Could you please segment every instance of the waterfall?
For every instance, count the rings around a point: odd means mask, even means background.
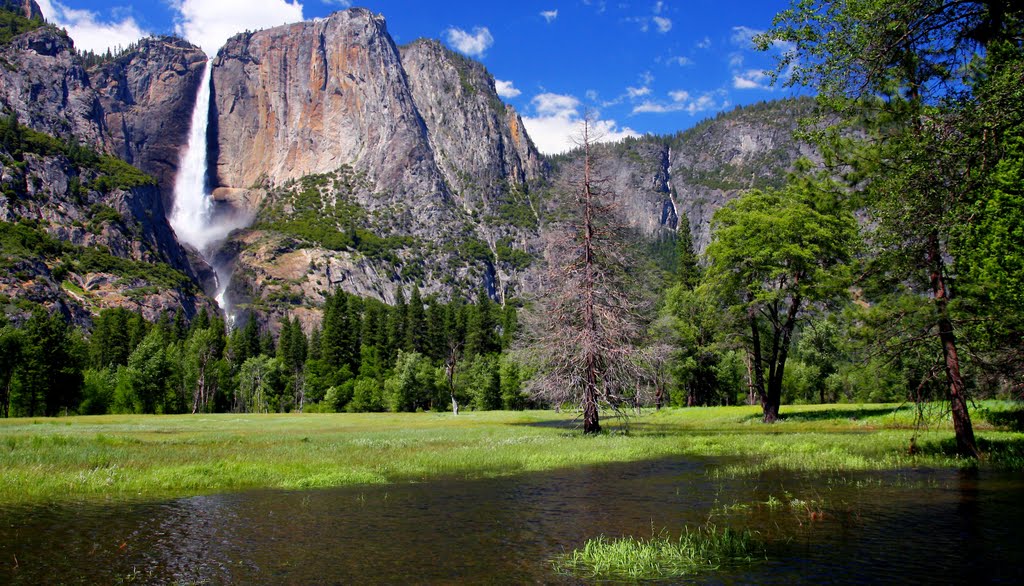
[[[208,144],[207,139],[211,95],[212,61],[207,61],[197,94],[194,110],[192,114],[188,143],[182,157],[174,188],[174,202],[169,221],[177,236],[179,242],[191,245],[214,270],[217,278],[215,298],[230,327],[234,317],[227,294],[232,271],[231,263],[217,262],[215,256],[231,231],[248,225],[249,219],[243,214],[232,213],[229,205],[225,210],[213,200],[207,181]]]
[[[211,92],[212,64],[208,61],[204,68],[204,73],[197,94],[191,121],[188,145],[182,157],[174,188],[174,202],[170,222],[180,241],[192,245],[205,257],[210,253],[209,248],[211,241],[209,226],[211,222],[213,205],[207,187],[207,133]]]

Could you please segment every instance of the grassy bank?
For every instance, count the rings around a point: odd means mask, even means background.
[[[784,408],[785,421],[769,426],[760,423],[758,407],[671,409],[631,418],[625,434],[620,421],[604,420],[608,433],[586,438],[572,426],[570,415],[547,412],[480,412],[459,414],[312,414],[157,416],[116,416],[0,420],[0,503],[86,498],[151,498],[256,488],[305,488],[427,480],[443,476],[478,478],[565,467],[675,456],[733,456],[718,474],[742,474],[768,468],[827,471],[967,465],[950,455],[953,446],[951,426],[940,418],[926,429],[916,428],[912,406],[827,405]],[[976,427],[986,454],[980,465],[1024,469],[1024,433],[998,431],[976,414]],[[911,438],[915,438],[916,453],[910,453]]]

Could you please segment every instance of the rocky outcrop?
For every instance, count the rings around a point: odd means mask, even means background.
[[[527,249],[537,236],[537,206],[531,199],[530,184],[543,176],[545,165],[524,130],[519,115],[496,96],[493,79],[483,66],[459,56],[428,40],[397,50],[381,17],[363,9],[350,9],[324,19],[239,35],[228,41],[214,62],[212,124],[215,196],[258,213],[256,229],[269,239],[274,229],[303,248],[320,250],[316,265],[332,269],[331,282],[350,292],[390,300],[398,287],[417,279],[424,293],[438,292],[444,297],[471,295],[482,286],[498,299],[516,290]],[[387,239],[386,252],[349,238],[349,246],[322,247],[322,239],[308,242],[310,217],[299,212],[311,196],[319,199],[316,219],[338,232],[365,230],[374,238]],[[261,299],[274,290],[262,276],[275,261],[275,246],[250,256],[241,245],[236,275],[248,280],[252,297]],[[295,188],[296,179],[333,174],[314,190]],[[501,219],[515,211],[529,219],[525,226]],[[311,285],[326,277],[312,270],[305,278]],[[367,281],[367,266],[384,284]],[[349,216],[336,214],[339,205],[347,206]],[[281,247],[282,264],[291,250]],[[245,233],[235,239],[248,242]]]
[[[449,196],[430,151],[425,129],[408,88],[397,49],[387,33],[383,18],[363,9],[353,9],[335,13],[326,19],[304,22],[232,37],[214,60],[213,87],[214,185],[225,193],[266,183],[277,184],[311,174],[331,172],[346,164],[367,176],[373,197],[364,197],[364,203],[371,208],[397,202],[416,205],[426,215],[436,215]]]
[[[64,244],[67,259],[7,250],[4,257],[17,268],[3,275],[0,293],[50,305],[60,305],[79,322],[88,322],[90,312],[113,304],[134,308],[152,316],[166,308],[191,314],[209,302],[195,285],[202,265],[189,258],[166,221],[161,189],[113,159],[96,156],[115,154],[158,176],[169,193],[184,138],[198,80],[193,71],[206,59],[197,48],[175,39],[143,40],[123,55],[89,70],[65,33],[47,24],[14,37],[0,52],[0,108],[25,127],[59,139],[34,139],[34,150],[20,151],[30,143],[0,146],[0,218],[6,231],[19,222]],[[30,16],[39,8],[33,3],[18,3]],[[0,8],[10,8],[10,0]]]
[[[158,189],[153,185],[110,187],[111,176],[95,167],[78,165],[62,154],[19,153],[17,162],[0,148],[0,221],[5,232],[17,230],[34,235],[20,247],[0,252],[0,263],[9,269],[0,274],[0,295],[60,308],[78,324],[88,324],[92,314],[105,307],[119,306],[141,311],[147,318],[155,318],[163,311],[193,315],[202,307],[213,308],[195,285],[197,278],[162,215],[163,209]],[[47,237],[61,243],[58,249],[44,243]]]
[[[43,20],[43,14],[38,4],[33,0],[0,0],[0,10],[9,11],[20,15],[31,20]]]
[[[493,78],[481,64],[459,55],[445,48],[436,40],[420,40],[402,48],[401,57],[415,104],[425,123],[430,144],[435,159],[454,195],[468,209],[482,209],[504,199],[510,187],[525,185],[541,176],[544,168],[540,155],[522,128],[522,122],[515,110],[502,102],[495,90]]]
[[[627,139],[615,144],[594,146],[594,175],[601,180],[603,189],[615,194],[615,206],[623,221],[644,236],[655,238],[674,232],[684,214],[688,220],[695,249],[701,253],[710,241],[711,220],[715,211],[746,189],[781,186],[798,158],[821,159],[813,148],[794,137],[802,119],[812,114],[815,104],[812,99],[804,98],[757,104],[718,115],[674,136]],[[574,152],[561,158],[553,182],[556,186],[572,183],[571,172],[580,153]]]
[[[0,67],[0,105],[16,114],[22,124],[54,136],[69,137],[74,136],[77,141],[104,150],[106,143],[101,106],[85,68],[75,54],[72,40],[60,31],[48,25],[17,36],[3,52],[3,58],[8,66]]]
[[[111,62],[102,64],[89,71],[91,80],[99,96],[106,142],[113,153],[155,177],[163,194],[165,207],[170,209],[174,183],[183,147],[187,144],[191,114],[195,106],[196,91],[208,59],[199,48],[183,40],[171,37],[155,37],[141,40],[134,49]]]

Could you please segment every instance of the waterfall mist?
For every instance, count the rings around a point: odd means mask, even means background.
[[[211,95],[212,61],[207,61],[198,91],[191,121],[188,144],[183,154],[174,187],[174,202],[169,221],[180,242],[191,245],[215,271],[217,279],[215,298],[230,327],[234,317],[227,294],[233,268],[232,264],[216,260],[216,255],[231,231],[247,226],[252,219],[246,215],[235,213],[228,204],[219,204],[212,198],[208,183],[208,154],[207,135]]]

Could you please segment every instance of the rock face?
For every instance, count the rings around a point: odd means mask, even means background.
[[[163,310],[193,316],[200,308],[213,306],[199,291],[187,258],[164,220],[159,190],[153,185],[109,185],[111,175],[93,166],[78,165],[63,154],[11,153],[0,147],[0,218],[3,231],[20,230],[35,234],[23,247],[0,251],[0,263],[8,269],[0,274],[0,295],[58,307],[77,323],[88,324],[92,314],[102,308],[120,306],[141,311],[147,318],[155,319]],[[27,244],[48,237],[61,243],[61,249]]]
[[[482,65],[444,48],[437,40],[419,40],[401,49],[401,57],[415,104],[426,125],[430,146],[438,165],[457,200],[466,208],[478,208],[490,205],[504,197],[510,184],[522,186],[538,179],[545,170],[539,155],[523,128],[521,119],[514,109],[504,104],[496,94],[493,78]]]
[[[211,156],[216,196],[258,213],[253,232],[236,235],[238,289],[244,290],[255,303],[280,290],[273,268],[276,263],[290,264],[296,246],[308,250],[305,275],[291,275],[319,292],[336,288],[393,301],[397,288],[418,280],[424,292],[452,296],[471,296],[482,286],[498,299],[518,290],[528,251],[537,238],[537,211],[530,211],[530,185],[544,176],[545,164],[524,131],[518,114],[499,100],[492,77],[482,66],[446,50],[438,42],[421,41],[399,50],[388,35],[383,18],[364,9],[350,9],[321,20],[285,26],[231,38],[214,61],[211,135],[215,140]],[[335,238],[311,238],[309,227],[315,220],[337,232],[352,232],[346,246]],[[516,225],[500,219],[514,208],[529,220]],[[367,242],[359,233],[386,240],[380,247]],[[308,187],[297,187],[297,179],[318,176]],[[309,215],[309,197],[316,198],[317,214]],[[256,253],[247,252],[259,242]]]
[[[26,220],[36,233],[48,235],[70,246],[68,255],[81,257],[69,271],[67,281],[52,276],[53,259],[20,252],[7,259],[21,266],[16,279],[4,274],[3,293],[63,308],[79,322],[87,322],[90,311],[113,304],[142,309],[148,316],[165,309],[190,313],[209,302],[196,286],[177,283],[178,276],[195,283],[201,265],[190,260],[166,221],[162,192],[169,194],[187,127],[198,81],[195,73],[206,59],[198,49],[182,41],[170,39],[144,40],[121,56],[88,70],[65,33],[45,25],[15,37],[0,50],[0,109],[13,115],[21,126],[58,138],[65,146],[21,153],[17,144],[0,147],[0,174],[3,194],[0,198],[0,220],[11,225]],[[92,155],[87,161],[70,159],[77,144],[104,155],[115,154],[158,176],[157,186],[138,180],[137,173]],[[17,3],[17,13],[40,16],[34,2]],[[87,284],[103,283],[94,295]],[[169,278],[146,279],[147,272]],[[9,10],[11,0],[0,6]],[[124,182],[122,175],[135,178]]]
[[[563,188],[578,152],[548,160],[540,157],[515,110],[502,102],[485,67],[425,39],[398,49],[388,34],[383,18],[363,9],[349,9],[323,19],[237,35],[213,59],[209,138],[210,182],[222,204],[253,214],[256,223],[232,236],[216,261],[237,268],[229,293],[234,302],[268,315],[311,311],[334,288],[391,302],[399,289],[417,283],[424,294],[472,297],[481,286],[499,301],[535,289],[546,214],[565,205],[572,192]],[[119,258],[170,265],[199,281],[208,267],[187,258],[164,219],[206,59],[198,48],[174,38],[145,39],[122,55],[87,67],[64,34],[50,26],[20,35],[0,51],[0,105],[31,128],[117,155],[156,177],[159,188],[81,191],[90,173],[53,154],[4,163],[0,219],[11,222],[26,218],[40,222],[49,234],[80,247],[101,247]],[[797,157],[815,154],[792,138],[798,118],[810,112],[810,100],[790,100],[738,109],[675,136],[639,138],[596,147],[595,172],[614,193],[622,219],[647,238],[671,236],[686,217],[698,252],[707,246],[712,213],[744,189],[780,184]],[[130,299],[117,291],[136,287],[114,277],[71,273],[82,290],[94,285],[106,295],[90,299]],[[38,290],[66,296],[46,262],[34,262],[23,271],[40,277]],[[193,308],[207,301],[184,290],[177,297],[147,304]],[[32,15],[39,8],[30,0],[0,0],[0,7]]]
[[[57,137],[70,138],[104,153],[115,154],[157,178],[165,203],[169,204],[181,151],[187,141],[189,120],[206,58],[200,49],[184,41],[167,37],[144,39],[122,55],[88,70],[67,35],[51,26],[43,26],[15,38],[1,53],[8,66],[0,68],[0,106],[16,114],[19,122],[31,128]]]
[[[793,137],[801,118],[809,116],[815,106],[813,100],[805,98],[766,103],[740,108],[703,122],[691,129],[671,137],[644,137],[595,147],[595,175],[604,180],[607,189],[616,194],[617,209],[624,222],[646,236],[655,238],[674,232],[684,215],[688,221],[695,248],[701,254],[710,241],[710,223],[715,211],[746,189],[781,186],[795,163],[801,157],[818,160],[817,152]],[[561,185],[572,181],[566,174],[580,153],[574,152],[565,157],[567,162],[559,166],[554,182]]]
[[[0,9],[19,14],[31,20],[41,20],[44,18],[41,10],[35,0],[0,0]]]
[[[200,49],[180,39],[169,37],[157,37],[140,40],[137,48],[109,63],[102,64],[90,70],[90,77],[99,97],[106,142],[114,154],[154,176],[157,180],[164,197],[164,206],[169,209],[172,204],[171,197],[183,145],[187,144],[190,118],[194,107],[196,93],[207,59]]]
[[[409,92],[397,49],[387,33],[383,18],[361,8],[337,12],[327,19],[306,22],[235,36],[224,46],[214,63],[213,86],[214,186],[231,190],[244,189],[267,182],[278,184],[312,174],[332,172],[345,163],[368,176],[371,191],[384,203],[415,201],[429,208],[441,207],[449,196],[430,152],[425,128]]]
[[[62,32],[46,25],[16,37],[2,53],[10,67],[0,67],[0,105],[16,113],[20,122],[32,128],[55,136],[68,137],[73,136],[80,142],[105,150],[106,138],[104,134],[102,112],[99,100],[83,64],[75,55],[72,41]]]

